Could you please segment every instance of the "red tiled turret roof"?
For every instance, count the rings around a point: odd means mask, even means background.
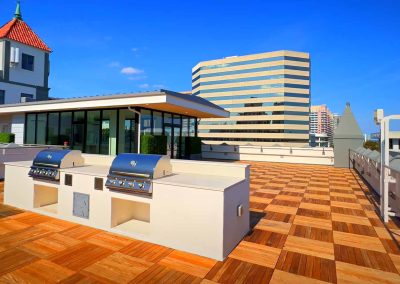
[[[44,51],[51,52],[51,50],[27,24],[22,20],[14,18],[14,19],[10,21],[1,27],[0,28],[0,38],[7,38],[27,45],[44,50]]]

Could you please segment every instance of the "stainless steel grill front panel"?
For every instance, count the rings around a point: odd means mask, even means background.
[[[81,155],[81,151],[74,150],[52,149],[47,149],[39,152],[34,159],[30,170],[28,174],[31,177],[38,179],[54,180],[57,181],[60,179],[59,169],[64,168],[79,166],[83,165],[83,158]]]
[[[113,160],[105,186],[111,190],[112,190],[135,194],[152,195],[152,179],[162,177],[171,174],[172,167],[168,156],[148,154],[123,153],[119,155]]]

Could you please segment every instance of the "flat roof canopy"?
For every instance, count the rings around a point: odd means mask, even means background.
[[[112,95],[84,97],[67,99],[59,99],[43,101],[39,101],[24,103],[11,104],[0,106],[0,114],[24,113],[29,112],[54,111],[103,108],[134,107],[143,107],[155,110],[165,111],[201,118],[210,118],[229,117],[229,112],[218,106],[202,98],[161,89],[160,91],[137,93],[132,93]]]

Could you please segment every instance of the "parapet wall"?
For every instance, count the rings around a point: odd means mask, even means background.
[[[210,145],[202,144],[202,159],[241,160],[255,161],[278,162],[307,164],[334,165],[334,155],[333,148],[315,148],[285,147],[275,147],[253,146],[214,145]]]

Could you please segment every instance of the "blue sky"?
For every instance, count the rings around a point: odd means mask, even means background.
[[[50,95],[56,97],[73,97],[135,91],[144,91],[165,88],[179,91],[191,89],[191,68],[200,61],[220,58],[233,55],[241,55],[285,49],[309,52],[312,60],[312,104],[327,104],[332,111],[341,113],[347,100],[350,103],[364,132],[376,131],[373,121],[373,109],[384,107],[386,114],[400,113],[400,1],[261,1],[242,0],[165,1],[45,0],[21,0],[23,18],[53,50],[51,60]],[[15,8],[15,0],[0,0],[0,24],[10,20]]]

